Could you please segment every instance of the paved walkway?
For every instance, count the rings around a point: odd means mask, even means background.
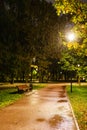
[[[23,98],[11,105],[2,109],[0,109],[0,130],[78,130],[75,123],[71,109],[67,96],[66,97],[65,87],[61,85],[53,84],[49,84],[47,87],[37,91],[35,91],[31,94],[27,93]]]

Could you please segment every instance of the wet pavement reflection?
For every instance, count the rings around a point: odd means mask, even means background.
[[[0,110],[0,130],[77,130],[72,114],[72,113],[65,90],[65,86],[63,86],[55,84],[50,84],[46,86],[48,87],[38,90],[34,91],[31,95],[27,93],[25,97],[13,104],[5,108]]]

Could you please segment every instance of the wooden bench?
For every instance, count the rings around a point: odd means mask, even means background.
[[[29,91],[29,86],[27,85],[19,85],[17,86],[18,92],[19,93],[25,92]]]
[[[30,91],[34,88],[33,87],[31,83],[28,87],[28,85],[19,85],[17,86],[18,92],[19,93]]]

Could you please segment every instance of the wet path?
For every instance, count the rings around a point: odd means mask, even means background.
[[[53,85],[47,85],[49,86],[45,88],[38,91],[35,91],[33,94],[29,95],[28,94],[20,100],[13,104],[5,108],[0,110],[0,130],[77,130],[75,125],[70,107],[65,91],[65,87],[57,85],[51,84]]]

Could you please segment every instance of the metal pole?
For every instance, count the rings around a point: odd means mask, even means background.
[[[71,94],[72,92],[72,71],[71,73]]]

